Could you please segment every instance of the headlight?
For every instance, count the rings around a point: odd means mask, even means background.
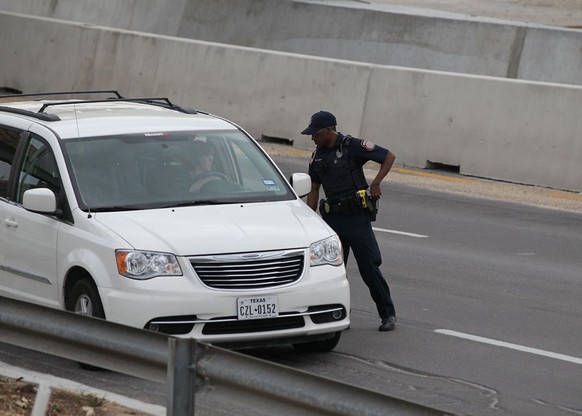
[[[150,279],[159,276],[179,276],[183,274],[175,256],[171,254],[131,250],[116,250],[116,258],[118,270],[121,275],[134,279],[143,280]]]
[[[310,262],[311,266],[315,266],[327,264],[338,266],[342,264],[343,260],[343,255],[341,243],[339,237],[335,236],[313,243],[310,247]]]

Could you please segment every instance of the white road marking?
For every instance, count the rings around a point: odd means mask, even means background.
[[[582,364],[582,358],[575,357],[538,349],[528,347],[483,337],[472,335],[450,330],[442,329],[437,329],[433,332],[456,337],[487,344],[506,348],[529,353],[572,363],[577,364]]]
[[[381,228],[373,227],[374,232],[375,231],[388,233],[400,235],[417,238],[428,238],[428,236],[424,235],[417,234],[399,231],[386,229]]]

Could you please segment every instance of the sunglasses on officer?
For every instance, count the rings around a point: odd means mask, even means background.
[[[330,128],[331,127],[326,127],[324,128],[319,130],[313,134],[312,133],[312,137],[316,137],[320,135],[320,133],[321,133],[326,130]]]

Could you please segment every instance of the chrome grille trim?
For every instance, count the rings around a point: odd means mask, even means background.
[[[287,250],[281,251],[246,253],[211,256],[196,256],[188,258],[197,275],[204,284],[212,289],[235,290],[251,290],[264,289],[288,285],[296,282],[302,277],[305,260],[305,250]]]

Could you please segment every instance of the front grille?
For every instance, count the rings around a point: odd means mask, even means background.
[[[250,253],[246,254],[191,258],[190,261],[197,274],[204,284],[212,288],[218,289],[241,290],[271,288],[290,284],[299,280],[302,274],[304,265],[304,252],[298,250],[291,252],[284,252]]]
[[[204,325],[202,333],[205,335],[215,335],[234,334],[273,331],[300,328],[305,325],[305,319],[301,316],[281,316],[276,318],[272,318],[252,320],[220,322],[213,323],[211,322]]]

